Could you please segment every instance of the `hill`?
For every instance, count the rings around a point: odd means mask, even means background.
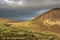
[[[21,30],[19,29],[23,30],[26,30],[28,28],[29,30],[29,27],[27,27],[29,23],[25,22],[21,22],[14,20],[4,18],[0,18],[0,30],[3,29],[1,30],[7,29],[12,30],[10,29],[17,30]]]
[[[32,20],[31,21],[31,22],[30,26],[33,27],[34,30],[40,30],[45,31],[49,31],[53,32],[58,33],[60,34],[60,8],[55,8],[53,9],[52,9],[47,12],[46,12],[43,14],[39,16]],[[35,27],[36,27],[36,28],[35,29]]]
[[[5,18],[0,18],[0,23],[13,23],[18,22],[18,21]]]

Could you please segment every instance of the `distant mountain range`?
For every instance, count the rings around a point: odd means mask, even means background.
[[[53,9],[52,9],[47,12],[46,12],[32,20],[25,22],[20,22],[14,21],[7,19],[0,18],[0,23],[4,22],[5,23],[9,25],[10,24],[15,26],[15,27],[21,26],[25,26],[30,28],[32,32],[33,31],[50,31],[55,33],[59,33],[60,35],[60,8],[55,8]],[[18,26],[16,26],[16,25],[17,25]]]

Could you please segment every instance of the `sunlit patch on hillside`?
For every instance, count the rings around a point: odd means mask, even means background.
[[[60,25],[60,21],[56,20],[57,21],[51,21],[51,19],[47,19],[43,21],[45,23],[43,24],[54,25],[55,24]]]

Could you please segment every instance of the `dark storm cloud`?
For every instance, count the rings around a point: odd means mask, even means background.
[[[0,16],[7,17],[13,17],[17,16],[15,17],[22,16],[20,17],[25,16],[26,17],[27,16],[31,16],[34,14],[34,10],[30,10],[18,9],[13,9],[15,10],[11,9],[4,9],[6,8],[2,9],[1,7],[0,12],[1,15]],[[4,14],[5,14],[5,15],[4,16]],[[32,15],[31,15],[31,14],[32,14]]]
[[[1,8],[0,11],[0,17],[13,19],[16,20],[17,19],[22,20],[26,20],[30,19],[35,16],[37,16],[33,13],[37,11],[33,9],[28,10],[30,9],[20,9],[22,8],[18,9],[13,9],[3,8],[5,9]]]

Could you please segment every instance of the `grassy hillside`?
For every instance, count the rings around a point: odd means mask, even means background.
[[[39,16],[32,20],[31,19],[31,23],[30,26],[33,27],[32,29],[36,30],[34,29],[39,30],[46,31],[46,30],[56,33],[60,34],[60,8],[56,8],[54,9],[49,10],[51,11],[46,12],[43,14]]]

